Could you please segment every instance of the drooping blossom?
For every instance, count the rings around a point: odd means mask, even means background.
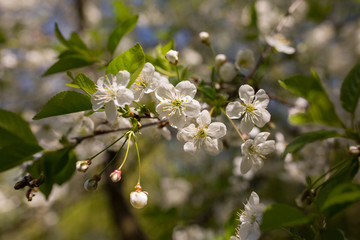
[[[283,35],[279,34],[276,34],[272,36],[266,36],[265,39],[267,43],[278,51],[286,54],[291,54],[295,53],[295,48],[291,47],[290,44],[290,43]]]

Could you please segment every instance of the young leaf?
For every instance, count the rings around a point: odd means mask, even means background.
[[[123,70],[127,70],[130,74],[131,76],[130,81],[127,87],[131,86],[136,79],[140,73],[145,63],[145,56],[142,48],[138,42],[136,45],[129,49],[125,52],[116,57],[113,61],[110,62],[106,71],[106,74],[112,74],[116,75],[119,71]]]
[[[277,228],[284,227],[299,226],[304,225],[311,221],[312,217],[306,215],[298,209],[294,207],[284,204],[275,204],[267,207],[264,213],[261,226],[261,230],[265,231]]]
[[[77,112],[84,111],[92,109],[92,105],[89,97],[80,93],[72,91],[65,91],[56,95],[48,101],[39,113],[35,115],[33,119],[36,120],[49,117],[61,115]]]
[[[38,145],[34,143],[19,142],[17,143],[13,143],[5,146],[0,149],[0,172],[10,169],[19,165],[25,161],[30,159],[31,156],[36,153],[42,150],[42,148]]]
[[[89,54],[89,50],[86,44],[85,44],[77,33],[73,32],[72,34],[71,32],[70,39],[68,41],[69,44],[71,49],[72,48],[80,52],[84,52],[86,54],[84,55]]]
[[[321,212],[322,212],[328,217],[330,217],[338,213],[347,207],[359,201],[360,201],[360,186],[355,184],[347,183],[345,183],[337,186],[329,192],[328,196],[321,208]]]
[[[47,70],[42,76],[46,76],[57,73],[66,71],[72,69],[78,68],[90,65],[94,63],[94,61],[90,59],[89,58],[79,54],[74,54],[76,55],[69,55],[62,57]]]
[[[96,92],[96,84],[84,74],[83,73],[79,73],[75,78],[75,80],[71,83],[74,85],[78,86],[78,88],[80,88],[86,93],[90,95]]]
[[[55,35],[58,40],[65,46],[69,47],[69,43],[68,42],[64,37],[60,31],[60,30],[57,23],[55,21]]]
[[[337,132],[335,131],[331,131],[321,130],[319,131],[306,133],[299,136],[294,139],[291,143],[287,145],[284,151],[283,156],[284,157],[289,153],[293,153],[298,151],[303,148],[306,144],[316,141],[323,140],[329,138],[342,136]]]
[[[108,40],[107,47],[110,53],[113,54],[122,37],[134,29],[138,20],[138,15],[133,15],[131,16],[130,16],[120,23],[118,27],[116,27],[112,33],[110,35]]]
[[[308,100],[310,104],[306,113],[299,115],[295,115],[294,119],[296,120],[295,123],[309,123],[311,122],[329,125],[330,126],[343,127],[344,125],[336,113],[333,105],[323,87],[319,78],[315,72],[313,72],[312,76],[297,75],[284,80],[280,80],[279,82],[281,86],[289,90],[295,94],[304,98]]]
[[[115,16],[116,17],[118,21],[122,21],[128,17],[129,15],[130,17],[130,12],[128,8],[120,1],[113,1],[114,10]]]
[[[168,51],[173,50],[174,50],[175,46],[174,45],[174,41],[172,38],[167,44],[161,47],[161,52],[163,56],[164,57]]]
[[[9,138],[5,137],[5,135],[1,134],[0,135],[2,140],[6,141],[10,141],[12,139],[18,138],[22,140],[24,142],[33,143],[37,143],[37,140],[33,134],[29,126],[29,124],[18,115],[14,113],[1,109],[0,110],[0,129],[3,134],[7,133],[7,134]],[[10,135],[14,135],[11,138]]]
[[[360,62],[358,62],[351,70],[345,78],[342,85],[340,98],[343,108],[354,116],[355,113],[360,95]]]

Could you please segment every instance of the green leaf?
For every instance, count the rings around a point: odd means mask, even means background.
[[[130,14],[130,12],[128,8],[120,1],[113,1],[114,10],[117,20],[122,21],[127,18]]]
[[[164,57],[168,51],[173,50],[174,50],[175,46],[174,45],[174,41],[172,38],[167,44],[161,47],[161,52],[163,56]]]
[[[308,100],[310,104],[306,113],[290,118],[290,121],[297,124],[308,123],[316,123],[325,124],[331,126],[339,127],[343,127],[344,125],[336,113],[335,109],[326,92],[323,87],[319,78],[315,72],[313,72],[312,76],[296,75],[284,80],[280,80],[279,82],[281,86],[289,90],[295,94],[304,98]]]
[[[68,47],[69,47],[69,43],[68,42],[64,37],[60,31],[59,27],[58,29],[58,25],[55,21],[55,35],[58,40],[64,45]]]
[[[338,213],[347,207],[359,201],[360,201],[360,186],[355,184],[347,183],[345,183],[337,186],[329,192],[327,199],[325,201],[321,207],[321,212],[322,212],[328,217],[330,217]]]
[[[0,149],[0,172],[10,169],[19,165],[30,158],[32,155],[42,150],[42,148],[38,145],[34,143],[19,142],[17,143],[13,143],[5,146]]]
[[[83,73],[79,73],[75,78],[71,85],[73,85],[76,87],[81,89],[86,93],[90,95],[96,92],[96,84],[90,79],[85,75]],[[69,84],[68,85],[69,87]]]
[[[14,113],[1,109],[0,110],[0,142],[5,141],[11,141],[16,139],[17,138],[21,139],[21,141],[31,143],[37,143],[37,140],[33,134],[28,123],[24,120],[18,115]]]
[[[125,19],[120,23],[118,27],[116,27],[112,33],[110,35],[108,40],[107,47],[109,51],[111,54],[114,53],[115,50],[123,36],[125,35],[134,29],[138,20],[138,15],[132,15]]]
[[[112,74],[116,75],[119,71],[124,70],[128,71],[131,75],[130,81],[127,87],[131,86],[138,76],[143,68],[143,67],[145,63],[145,56],[142,48],[138,42],[136,45],[129,49],[125,52],[116,57],[113,61],[111,61],[106,71],[106,74]]]
[[[70,39],[69,38],[68,42],[71,48],[80,52],[82,52],[86,54],[88,54],[89,50],[86,44],[85,44],[77,33],[73,32],[72,34],[71,32]]]
[[[354,66],[345,78],[342,85],[340,98],[343,108],[354,116],[357,106],[360,95],[360,62]]]
[[[267,207],[264,213],[261,226],[261,230],[265,231],[282,227],[288,227],[305,225],[311,221],[312,217],[306,215],[298,209],[294,207],[284,204],[275,204]]]
[[[94,61],[82,55],[76,54],[78,55],[69,55],[61,58],[48,69],[42,76],[46,76],[57,73],[66,71],[72,69],[78,68],[90,65],[94,63]]]
[[[65,91],[56,95],[48,101],[39,113],[34,116],[33,120],[38,120],[44,118],[61,115],[77,112],[84,111],[92,109],[92,105],[89,97],[80,93],[72,91]]]
[[[299,136],[294,139],[291,143],[287,145],[284,151],[283,156],[284,157],[289,153],[293,153],[298,151],[303,148],[306,144],[316,141],[322,140],[334,137],[339,137],[341,136],[338,132],[334,131],[321,130],[319,131],[306,133]]]
[[[59,161],[56,167],[56,173],[54,182],[60,185],[61,185],[69,180],[73,175],[76,169],[76,163],[78,159],[77,159],[76,155],[73,151],[69,151],[66,156],[61,159],[61,161]]]

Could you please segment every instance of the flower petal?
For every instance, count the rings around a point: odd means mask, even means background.
[[[196,153],[198,150],[197,146],[192,142],[186,142],[184,145],[184,150],[185,152]]]
[[[114,103],[114,101],[111,101],[105,104],[105,111],[108,121],[112,123],[116,120],[117,114],[117,109]]]
[[[248,240],[248,236],[250,231],[252,227],[252,224],[251,224],[247,222],[241,224],[239,230],[238,229],[238,234],[241,240]]]
[[[96,93],[91,96],[92,109],[95,111],[99,110],[100,108],[104,106],[105,103],[104,100],[98,98],[103,95],[102,92],[98,91]]]
[[[261,143],[265,142],[269,136],[271,134],[268,132],[261,132],[255,136],[254,141],[254,145],[259,145]]]
[[[160,120],[167,119],[169,115],[169,111],[165,111],[164,108],[165,110],[168,106],[172,105],[167,101],[163,101],[165,102],[160,102],[156,107],[156,111],[159,115]]]
[[[130,73],[128,71],[124,70],[123,71],[119,71],[116,76],[118,85],[121,86],[126,87],[128,84],[130,80]]]
[[[251,121],[249,120],[251,119],[245,119],[245,118],[241,120],[240,125],[240,131],[243,133],[248,133],[253,129],[254,125],[255,124]]]
[[[196,86],[189,81],[183,81],[179,83],[178,83],[175,88],[177,90],[181,93],[181,95],[189,96],[193,99],[197,91]]]
[[[116,95],[115,103],[117,106],[124,107],[126,105],[130,105],[134,99],[134,95],[132,91],[131,90],[124,87],[121,87],[117,92],[117,97]]]
[[[254,102],[255,108],[256,108],[260,107],[265,108],[268,106],[269,102],[269,97],[263,89],[262,89],[258,90],[258,91],[255,96],[255,104]]]
[[[171,126],[175,128],[183,128],[186,122],[186,116],[183,114],[178,114],[178,112],[174,114],[168,116],[168,120],[170,125]]]
[[[196,120],[197,123],[201,126],[209,125],[211,122],[211,118],[210,114],[207,110],[203,110],[200,114],[200,115]]]
[[[208,135],[212,137],[217,139],[222,137],[226,135],[226,131],[227,131],[225,124],[224,124],[220,122],[215,122],[210,124],[207,130]]]
[[[155,93],[156,98],[160,101],[164,101],[166,99],[171,99],[172,97],[172,92],[174,92],[174,86],[173,86],[170,84],[164,84],[160,86],[159,87]]]
[[[221,151],[223,146],[222,142],[217,140],[218,139],[211,139],[210,137],[206,137],[205,141],[203,142],[204,150],[207,152],[212,155],[216,155]]]
[[[197,129],[194,124],[190,124],[190,125],[184,128],[179,130],[177,134],[177,139],[180,141],[187,142],[193,140],[195,135],[196,135],[197,131]]]
[[[267,141],[263,143],[258,144],[256,147],[256,152],[262,155],[267,155],[274,151],[275,149],[275,142],[274,140],[271,140]]]
[[[201,107],[199,102],[196,100],[192,100],[189,102],[184,104],[183,112],[184,112],[186,116],[193,118],[195,118],[199,116]]]
[[[240,165],[240,170],[241,174],[246,174],[251,168],[253,164],[252,159],[251,161],[250,155],[246,154],[247,155],[244,155]]]
[[[236,119],[240,118],[243,113],[244,113],[246,108],[240,102],[236,101],[235,102],[231,102],[227,105],[226,109],[226,113],[228,117],[232,119]]]
[[[256,222],[255,221],[252,225],[252,227],[249,232],[248,235],[247,240],[258,240],[261,234],[260,228],[258,223]]]
[[[250,85],[246,84],[244,85],[242,85],[239,89],[239,96],[242,101],[247,105],[251,103],[253,103],[252,102],[254,98],[254,94],[255,94],[254,90]]]
[[[260,203],[260,199],[257,193],[253,191],[251,194],[248,202],[252,205],[256,205]]]

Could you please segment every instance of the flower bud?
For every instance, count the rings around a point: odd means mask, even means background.
[[[208,32],[201,32],[199,33],[199,37],[201,41],[201,42],[207,45],[210,45],[210,36]]]
[[[223,64],[227,61],[226,55],[224,54],[220,54],[216,55],[215,59],[215,63],[217,66],[221,66]]]
[[[111,180],[114,182],[119,182],[121,179],[121,170],[117,169],[113,171],[110,175]]]
[[[84,186],[85,190],[90,191],[96,190],[98,183],[100,180],[100,176],[93,176],[95,177],[86,180],[84,184]]]
[[[131,205],[135,208],[140,209],[147,205],[148,197],[146,193],[142,191],[133,191],[135,192],[131,192],[130,197],[130,201]]]
[[[165,57],[169,62],[170,63],[174,65],[176,65],[178,62],[178,54],[180,53],[174,50],[171,50],[167,52]]]
[[[89,166],[91,163],[91,161],[89,160],[85,160],[81,161],[77,161],[76,163],[76,167],[77,171],[82,172],[86,172],[89,167]]]
[[[234,64],[229,62],[226,62],[220,67],[219,72],[220,76],[224,81],[229,82],[233,80],[236,76],[237,75],[237,71]]]

